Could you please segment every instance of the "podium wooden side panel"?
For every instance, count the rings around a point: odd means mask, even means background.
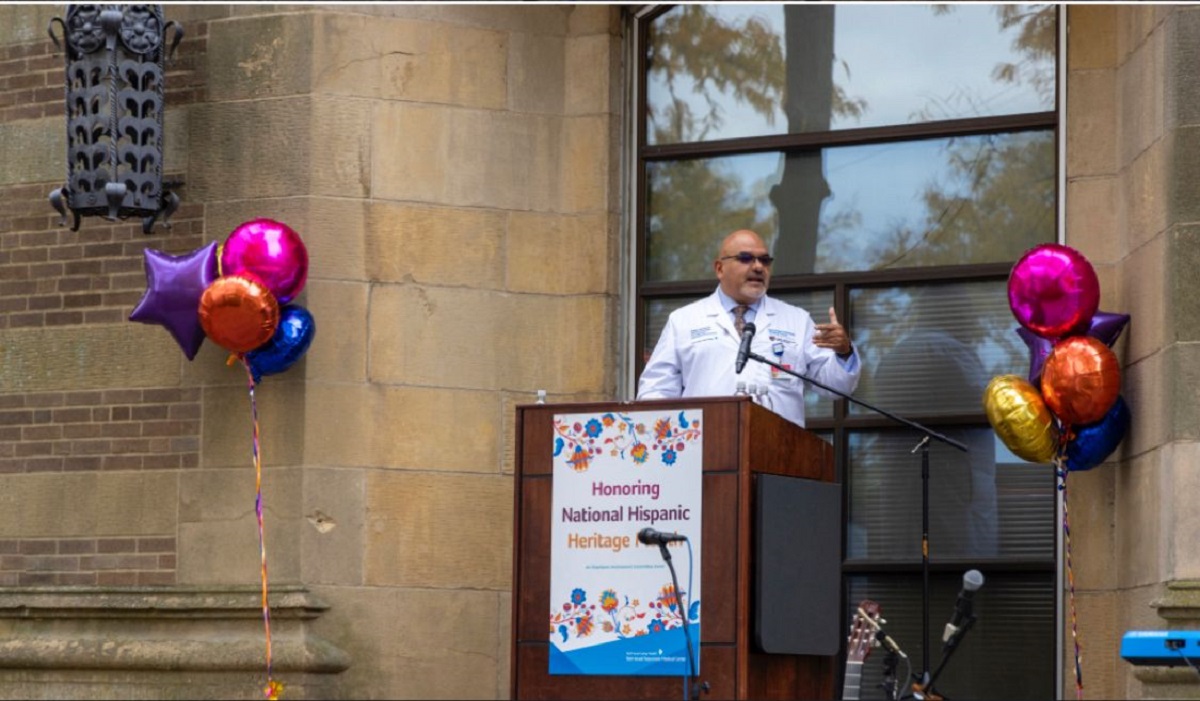
[[[704,597],[700,647],[701,679],[711,685],[710,699],[805,699],[833,697],[835,660],[828,657],[766,654],[752,649],[754,474],[765,473],[832,481],[834,476],[832,447],[824,441],[742,397],[624,403],[591,403],[518,406],[514,498],[514,558],[511,693],[513,699],[655,699],[677,697],[682,689],[681,677],[554,675],[548,674],[549,645],[547,624],[550,601],[553,415],[560,414],[696,409],[703,410],[703,454],[702,589]]]

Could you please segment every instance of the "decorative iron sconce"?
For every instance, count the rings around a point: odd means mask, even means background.
[[[164,23],[162,5],[68,5],[66,20],[55,17],[48,26],[49,37],[61,51],[65,46],[65,82],[68,160],[66,185],[50,193],[50,202],[62,216],[61,226],[67,223],[67,208],[74,216],[73,232],[78,230],[82,216],[103,216],[111,221],[141,216],[144,234],[149,234],[160,215],[169,229],[169,218],[179,206],[179,198],[172,190],[183,182],[163,182],[164,49],[168,29],[176,28],[168,55],[173,54],[184,33],[182,27],[174,22]],[[54,35],[54,22],[62,25],[63,43]]]

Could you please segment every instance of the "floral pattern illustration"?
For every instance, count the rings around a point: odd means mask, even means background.
[[[613,588],[601,590],[596,603],[589,603],[587,592],[581,588],[574,588],[569,599],[557,609],[551,611],[549,619],[549,635],[563,644],[572,638],[588,638],[595,635],[594,645],[612,639],[626,639],[658,633],[682,627],[686,623],[699,622],[700,601],[690,602],[686,619],[679,607],[679,599],[672,584],[665,584],[653,600],[643,604],[639,599],[621,595]]]
[[[577,472],[587,472],[595,457],[605,454],[642,465],[656,454],[663,465],[674,465],[680,453],[700,438],[700,419],[689,419],[685,410],[676,415],[657,418],[652,425],[636,421],[627,415],[615,412],[609,412],[584,420],[566,422],[556,418],[554,422],[555,439],[554,458],[565,457],[566,463]]]

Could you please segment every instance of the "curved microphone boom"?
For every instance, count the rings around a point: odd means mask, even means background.
[[[740,374],[743,370],[748,360],[749,354],[751,350],[751,344],[756,331],[755,323],[749,322],[744,325],[741,337],[741,341],[735,365],[735,374]]]
[[[637,535],[638,541],[645,545],[662,545],[670,542],[683,541],[687,540],[686,536],[676,533],[665,533],[657,531],[655,529],[647,527],[640,530]]]

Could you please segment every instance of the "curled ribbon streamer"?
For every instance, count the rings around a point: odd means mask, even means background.
[[[255,393],[255,384],[249,363],[243,359],[243,364],[247,373],[253,428],[253,457],[256,473],[256,491],[255,508],[257,520],[261,567],[262,606],[266,643],[266,669],[267,683],[263,689],[264,697],[270,701],[277,701],[283,689],[283,684],[275,680],[272,675],[273,667],[271,634],[270,629],[270,611],[268,601],[268,573],[263,522],[262,477],[258,414]]]
[[[1064,535],[1071,629],[1074,646],[1074,660],[1076,684],[1076,699],[1083,699],[1082,661],[1081,645],[1079,640],[1075,600],[1075,587],[1072,562],[1072,554],[1068,511],[1067,488],[1066,482],[1068,470],[1064,463],[1065,450],[1054,461],[1059,490],[1063,495],[1063,505],[1062,524]]]

